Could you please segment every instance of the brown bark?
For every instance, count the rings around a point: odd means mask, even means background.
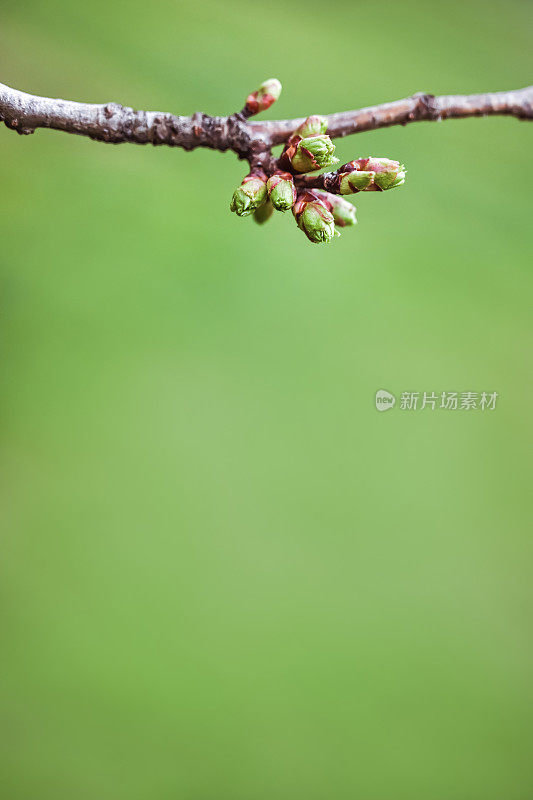
[[[284,141],[305,118],[251,123],[243,112],[224,117],[214,117],[198,112],[190,116],[179,116],[168,113],[140,111],[114,103],[99,105],[34,96],[0,84],[0,121],[21,134],[31,134],[38,128],[50,128],[89,137],[103,142],[163,145],[182,147],[186,150],[202,147],[223,151],[232,150],[241,158],[248,160],[253,167],[260,166],[270,175],[276,167],[270,148]],[[474,116],[506,115],[525,120],[533,119],[533,86],[524,89],[485,94],[435,96],[428,94],[417,94],[402,100],[352,111],[341,112],[327,116],[329,135],[334,138],[394,125],[426,120],[431,121]],[[308,186],[318,181],[322,187],[327,180],[320,177],[302,180]]]

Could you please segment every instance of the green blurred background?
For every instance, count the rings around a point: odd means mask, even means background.
[[[349,800],[525,800],[532,797],[530,450],[531,446],[531,126],[506,117],[397,127],[341,140],[338,149],[342,161],[369,154],[403,159],[409,170],[406,186],[395,192],[357,196],[359,225],[328,246],[311,246],[289,216],[278,215],[262,228],[228,213],[229,197],[245,171],[232,154],[104,144],[45,130],[23,138],[1,127],[0,275],[2,596],[2,796],[9,800],[171,800]],[[0,21],[0,81],[32,93],[185,113],[230,113],[264,77],[279,76],[285,91],[267,118],[330,112],[395,99],[420,90],[447,93],[519,88],[531,82],[532,2],[449,2],[440,7],[416,2],[187,2],[3,0]],[[373,394],[377,390],[498,391],[495,412],[375,411]]]

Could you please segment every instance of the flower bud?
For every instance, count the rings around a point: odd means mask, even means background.
[[[348,194],[359,191],[382,191],[402,185],[405,181],[405,167],[397,161],[385,158],[370,158],[361,158],[351,162],[341,169],[339,181],[339,190],[341,194]]]
[[[369,158],[358,160],[361,162],[366,162],[359,167],[363,170],[374,172],[374,182],[380,189],[385,190],[401,184],[405,181],[405,171],[404,166],[397,161],[385,158]]]
[[[334,157],[335,147],[329,136],[322,134],[303,138],[298,144],[294,155],[291,162],[294,169],[298,172],[306,172],[331,166],[339,161]]]
[[[340,194],[344,195],[367,190],[372,184],[373,178],[374,176],[372,172],[360,171],[353,171],[349,172],[342,172],[339,177],[339,188]]]
[[[240,216],[248,216],[256,209],[263,205],[267,199],[266,180],[266,175],[262,172],[258,171],[245,177],[239,187],[234,191],[230,206],[230,209]]]
[[[296,172],[303,173],[312,171],[333,165],[339,161],[334,157],[335,147],[329,136],[323,134],[302,138],[294,147],[294,153],[289,157],[292,167]]]
[[[250,94],[247,99],[245,105],[245,111],[251,116],[268,109],[279,97],[281,93],[282,86],[279,80],[274,78],[266,80],[262,83],[258,90]]]
[[[325,117],[318,115],[312,115],[307,118],[296,130],[294,134],[303,138],[314,135],[325,134],[326,132],[328,123]]]
[[[261,224],[265,223],[270,219],[272,215],[274,210],[273,206],[271,202],[268,201],[255,210],[254,215],[254,219],[256,223]]]
[[[296,190],[293,178],[291,174],[286,172],[278,172],[270,177],[267,183],[267,188],[272,205],[279,211],[285,211],[293,207],[296,197]]]
[[[298,225],[310,241],[314,243],[330,242],[336,234],[333,215],[328,209],[323,201],[319,199],[311,192],[306,192],[298,198],[293,208],[293,213],[296,219]]]
[[[350,203],[337,195],[329,193],[325,191],[316,189],[311,192],[324,202],[328,209],[333,215],[335,224],[339,227],[345,227],[357,224],[356,213],[356,208]]]

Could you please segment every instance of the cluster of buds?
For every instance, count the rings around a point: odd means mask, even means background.
[[[364,191],[382,191],[401,186],[405,181],[405,168],[400,162],[385,158],[360,158],[342,166],[337,171],[313,178],[304,175],[336,164],[340,160],[335,157],[335,145],[327,133],[328,122],[324,116],[312,115],[300,124],[287,140],[279,159],[273,163],[274,168],[269,176],[260,168],[252,169],[233,194],[230,209],[240,216],[253,215],[257,223],[265,223],[272,215],[274,210],[284,212],[291,209],[298,226],[312,243],[328,242],[340,234],[336,229],[356,224],[356,208],[341,196]],[[262,83],[257,91],[248,96],[242,115],[248,117],[267,109],[280,97],[281,85],[275,78]]]

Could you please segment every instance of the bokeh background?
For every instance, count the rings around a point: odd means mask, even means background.
[[[368,153],[402,159],[409,169],[407,185],[395,192],[357,196],[359,224],[329,246],[311,246],[289,216],[278,215],[262,228],[228,213],[229,199],[244,170],[232,154],[104,144],[45,130],[24,138],[0,129],[1,390],[2,796],[11,800],[171,800],[322,800],[326,798],[378,800],[524,800],[533,797],[531,675],[531,381],[531,126],[510,118],[490,118],[393,128],[342,140],[338,148],[342,161]],[[279,76],[285,90],[269,118],[325,113],[395,99],[419,90],[447,93],[519,88],[531,82],[531,2],[457,2],[243,2],[1,0],[0,81],[33,93],[177,112],[230,113],[264,77]],[[495,412],[375,411],[374,392],[381,387],[393,391],[498,391]]]

